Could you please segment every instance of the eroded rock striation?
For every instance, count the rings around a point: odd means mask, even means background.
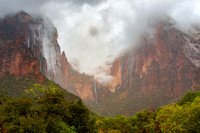
[[[178,30],[175,26],[168,22],[159,22],[155,26],[154,36],[145,35],[140,38],[137,45],[115,61],[112,66],[111,73],[114,77],[114,79],[111,83],[112,88],[114,88],[115,92],[109,96],[112,97],[116,97],[112,104],[113,106],[117,106],[117,108],[121,108],[122,111],[115,113],[130,114],[135,112],[139,109],[147,108],[152,105],[159,106],[167,104],[177,98],[181,97],[189,90],[196,90],[196,88],[200,82],[200,45],[199,34],[187,34],[182,32]]]
[[[79,96],[84,100],[93,101],[95,100],[93,89],[93,77],[82,74],[73,69],[73,68],[67,60],[65,53],[61,53],[59,43],[58,45],[57,38],[58,36],[56,28],[54,26],[48,18],[33,17],[28,14],[24,12],[17,13],[19,14],[5,16],[3,19],[0,19],[0,77],[3,78],[4,73],[7,72],[16,76],[22,76],[30,74],[37,75],[42,82],[42,75],[53,81],[69,91]]]

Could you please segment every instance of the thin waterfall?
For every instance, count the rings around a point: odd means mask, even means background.
[[[95,77],[94,80],[94,88],[95,100],[96,105],[97,103],[97,90],[96,89],[97,87]]]
[[[34,32],[33,36],[34,44],[34,46],[36,42],[35,38],[36,40],[35,34]]]
[[[28,47],[30,47],[30,41],[28,37]]]

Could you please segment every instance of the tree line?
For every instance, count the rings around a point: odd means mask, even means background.
[[[81,100],[74,101],[70,101],[65,98],[63,91],[56,90],[54,91],[50,91],[46,93],[42,96],[38,97],[23,96],[18,98],[11,97],[1,96],[0,101],[0,129],[1,133],[68,133],[93,133],[97,132],[102,133],[132,133],[136,132],[140,133],[167,132],[200,132],[200,92],[188,92],[179,102],[167,105],[163,107],[158,108],[155,112],[144,110],[135,114],[135,116],[129,117],[119,115],[114,118],[100,116],[95,114],[85,107]]]

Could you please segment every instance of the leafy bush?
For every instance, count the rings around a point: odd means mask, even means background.
[[[137,112],[135,116],[131,117],[119,116],[114,117],[116,118],[104,118],[97,120],[95,125],[99,132],[105,133],[114,132],[128,133],[137,132],[141,133],[160,132],[200,132],[200,92],[189,92],[185,94],[185,96],[178,103],[174,104],[170,104],[158,109],[157,112],[152,112],[145,110],[141,112]]]
[[[88,132],[92,132],[94,127],[90,122],[91,117],[90,116],[90,111],[82,104],[81,100],[77,101],[72,101],[66,100],[64,96],[64,92],[56,90],[55,92],[49,92],[40,98],[25,97],[15,98],[1,98],[0,113],[0,123],[1,129],[5,129],[9,132],[33,132],[33,133],[43,132],[56,133],[54,132],[63,133]]]

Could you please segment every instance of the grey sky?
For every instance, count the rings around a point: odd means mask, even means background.
[[[110,79],[109,72],[110,63],[125,49],[135,44],[135,42],[142,33],[145,32],[151,31],[151,27],[147,27],[149,22],[161,18],[166,15],[174,18],[177,23],[177,27],[184,31],[188,30],[192,24],[196,23],[199,24],[200,20],[200,0],[0,0],[0,15],[1,17],[8,13],[16,12],[22,10],[23,10],[31,14],[41,14],[49,17],[57,27],[59,36],[58,40],[62,50],[64,50],[69,60],[79,71],[94,75],[99,79],[108,80]],[[94,32],[96,34],[90,34]]]

